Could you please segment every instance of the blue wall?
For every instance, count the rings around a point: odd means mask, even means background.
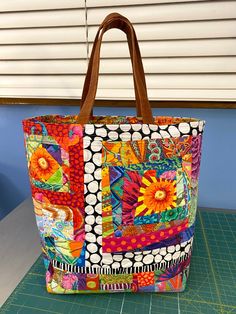
[[[235,178],[236,172],[236,110],[200,109],[154,109],[154,115],[190,116],[201,118],[207,121],[204,137],[200,182],[199,199],[199,206],[218,208],[236,209],[236,182]],[[27,197],[30,193],[26,164],[21,123],[21,120],[27,117],[51,113],[66,114],[74,114],[79,110],[75,107],[58,107],[28,106],[0,106],[0,218],[4,216]],[[134,113],[133,109],[103,108],[95,108],[95,114],[116,114],[125,115]]]

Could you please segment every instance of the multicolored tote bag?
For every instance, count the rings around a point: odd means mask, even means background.
[[[192,118],[166,117],[153,117],[147,95],[144,73],[137,40],[132,24],[121,15],[114,13],[107,16],[101,25],[96,36],[85,81],[80,114],[76,116],[47,115],[26,119],[23,123],[28,164],[35,214],[41,240],[44,262],[46,269],[46,285],[49,293],[62,293],[135,292],[150,292],[183,291],[188,275],[193,242],[194,226],[197,205],[198,181],[204,121]],[[109,28],[119,28],[127,34],[133,69],[137,111],[137,117],[115,116],[92,116],[92,109],[97,89],[100,51],[102,36]]]

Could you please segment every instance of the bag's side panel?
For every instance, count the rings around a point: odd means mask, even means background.
[[[47,271],[47,283],[51,280],[54,272],[52,264],[52,259],[61,263],[74,264],[80,266],[85,266],[85,254],[84,205],[84,182],[82,130],[81,126],[73,124],[56,124],[44,123],[37,121],[33,122],[27,120],[23,122],[27,160],[33,200],[37,224],[40,234],[42,248],[44,255],[44,260]],[[47,289],[51,292],[50,284]]]

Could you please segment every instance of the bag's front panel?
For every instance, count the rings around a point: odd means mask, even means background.
[[[114,274],[119,273],[129,273],[133,274],[149,272],[155,273],[158,269],[167,269],[170,265],[177,264],[188,257],[191,251],[193,227],[189,220],[189,216],[195,217],[195,208],[191,208],[192,139],[194,135],[201,139],[199,124],[193,123],[193,127],[186,123],[182,123],[182,125],[174,126],[168,128],[136,124],[130,125],[86,125],[84,131],[84,139],[85,199],[85,235],[86,243],[85,266],[93,268],[93,272]],[[156,291],[158,289],[149,287],[145,289]],[[137,291],[144,291],[139,289],[137,284]]]
[[[201,145],[203,123],[195,121],[166,126],[148,125],[142,124],[100,125],[86,124],[83,129],[79,125],[63,124],[61,129],[55,124],[32,123],[24,125],[28,162],[37,223],[40,231],[47,272],[46,278],[48,291],[55,293],[109,292],[116,291],[180,291],[184,288],[188,272],[193,239]]]

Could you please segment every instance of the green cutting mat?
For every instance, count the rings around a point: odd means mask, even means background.
[[[68,314],[73,313],[85,314],[93,313],[97,314],[130,313],[134,314],[197,313],[209,314],[218,313],[236,313],[236,214],[221,212],[203,211],[199,211],[198,215],[193,254],[190,273],[187,288],[183,293],[175,293],[157,294],[151,293],[139,294],[123,293],[99,295],[50,295],[45,291],[44,269],[41,257],[35,263],[0,310],[0,313],[19,313],[23,314],[52,313],[64,313]]]

